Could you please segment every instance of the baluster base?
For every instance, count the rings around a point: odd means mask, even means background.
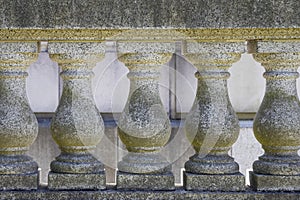
[[[38,189],[39,181],[39,175],[38,170],[37,172],[28,174],[1,174],[0,177],[0,190],[36,190]]]
[[[258,191],[300,191],[300,175],[272,175],[258,174],[252,171],[250,173],[249,171],[250,179],[250,186],[254,189]]]
[[[48,189],[51,190],[102,190],[106,189],[106,181],[105,172],[98,173],[84,174],[59,173],[53,172],[49,172],[48,177]]]
[[[187,190],[208,191],[243,191],[246,189],[245,182],[245,177],[241,173],[229,174],[209,175],[211,174],[197,174],[186,172],[184,172],[183,175],[184,184],[184,188]]]
[[[170,172],[158,174],[136,174],[121,172],[117,172],[117,189],[132,190],[175,190],[175,180],[174,175]]]
[[[171,167],[170,163],[166,160],[166,158],[161,155],[157,152],[138,153],[130,152],[125,156],[124,156],[120,162],[118,164],[118,168],[120,171],[135,174],[155,174],[153,173],[163,174],[171,171]]]

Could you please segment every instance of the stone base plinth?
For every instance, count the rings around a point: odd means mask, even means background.
[[[240,192],[225,192],[217,191],[213,192],[193,191],[186,191],[181,188],[178,188],[174,191],[135,191],[108,189],[103,191],[101,190],[86,190],[84,191],[80,190],[60,191],[62,190],[51,191],[46,188],[43,188],[39,190],[27,191],[0,191],[0,199],[7,200],[13,199],[16,200],[33,200],[37,199],[48,200],[61,200],[59,199],[68,200],[94,200],[98,199],[115,200],[147,199],[148,200],[165,200],[174,199],[178,200],[197,199],[208,199],[212,200],[216,199],[221,200],[271,200],[275,199],[292,200],[300,200],[300,192],[289,192],[285,191],[277,192],[260,192],[248,190]]]
[[[134,190],[175,190],[175,181],[174,176],[172,173],[156,174],[134,174],[121,172],[117,172],[117,189]]]
[[[16,174],[0,175],[0,190],[36,190],[38,189],[39,181],[39,176],[37,171],[36,173],[28,174]]]
[[[245,177],[240,173],[238,173],[230,175],[217,175],[199,174],[195,174],[186,172],[185,171],[183,175],[184,185],[185,189],[188,190],[211,191],[243,191],[246,189],[245,184]]]
[[[300,176],[298,175],[290,176],[272,175],[256,174],[255,172],[251,172],[249,173],[250,177],[250,184],[252,188],[258,191],[300,191]]]
[[[106,189],[106,182],[105,173],[85,174],[73,174],[61,173],[49,172],[48,177],[48,189],[51,190],[101,190]]]

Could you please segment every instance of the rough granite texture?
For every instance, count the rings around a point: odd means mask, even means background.
[[[292,176],[276,175],[277,176],[271,175],[259,174],[252,172],[250,172],[250,182],[251,186],[254,190],[261,191],[300,191],[300,175],[290,175]]]
[[[163,200],[170,199],[181,199],[179,200],[199,199],[236,200],[265,200],[276,199],[295,200],[299,200],[300,196],[300,192],[271,192],[255,192],[251,191],[239,192],[222,192],[218,191],[212,192],[198,191],[186,191],[178,187],[175,191],[125,191],[115,190],[111,189],[103,191],[50,191],[46,189],[42,189],[38,191],[6,191],[0,193],[0,200],[14,199],[16,200],[23,199],[21,200],[37,199],[58,200],[56,199],[75,200],[83,200],[87,199],[92,200],[100,199],[115,200],[138,199],[151,199],[155,200],[159,199]]]
[[[266,0],[262,1],[258,0],[212,0],[208,1],[204,0],[139,0],[135,1],[127,0],[90,0],[86,1],[52,0],[43,0],[39,1],[31,0],[24,1],[12,0],[1,0],[0,17],[0,28],[72,28],[76,27],[81,28],[147,28],[151,27],[168,28],[212,28],[235,27],[300,27],[300,2],[297,0]]]
[[[157,43],[152,44],[147,42],[140,45],[137,53],[136,44],[130,44],[124,45],[120,49],[119,59],[124,62],[129,69],[128,77],[130,80],[130,89],[128,99],[124,109],[122,112],[118,122],[118,133],[121,140],[125,145],[129,152],[118,165],[119,171],[123,172],[139,174],[156,173],[160,174],[171,170],[170,165],[166,159],[159,154],[164,145],[168,142],[171,134],[171,128],[169,119],[161,101],[159,94],[159,84],[158,79],[160,74],[159,71],[161,65],[165,63],[170,59],[171,55],[165,52],[164,46],[169,45],[164,43],[161,44]]]
[[[18,174],[1,174],[0,177],[0,186],[1,190],[36,190],[38,189],[39,181],[39,176],[38,172],[34,172],[36,173]]]
[[[266,78],[266,90],[264,98],[258,111],[255,118],[253,128],[255,137],[261,144],[265,152],[263,156],[260,156],[258,160],[253,163],[253,173],[251,173],[251,184],[253,188],[260,190],[299,190],[300,176],[300,157],[297,152],[300,148],[300,127],[298,122],[300,117],[300,103],[297,95],[296,80],[299,76],[298,69],[300,62],[300,42],[289,43],[291,42],[257,42],[257,53],[253,54],[254,59],[259,62],[265,67],[266,71],[263,76]],[[268,43],[272,48],[268,49]]]
[[[52,189],[103,189],[105,181],[104,170],[104,165],[92,155],[94,149],[101,139],[104,134],[104,124],[101,116],[95,104],[92,94],[90,77],[93,75],[92,70],[96,62],[101,61],[104,51],[103,45],[96,43],[49,43],[49,49],[50,57],[57,61],[62,69],[61,75],[64,81],[62,94],[59,105],[52,120],[51,127],[52,137],[59,146],[61,153],[55,160],[51,162],[51,171],[49,174],[49,184]]]
[[[203,191],[242,191],[246,189],[245,186],[245,176],[240,173],[233,174],[227,175],[228,174],[220,175],[200,174],[196,174],[185,172],[184,172],[183,176],[184,184],[184,188],[187,190],[191,190],[196,191],[194,190]]]
[[[0,118],[0,190],[17,190],[24,189],[26,190],[37,189],[38,185],[38,165],[33,159],[25,154],[38,135],[38,125],[37,120],[30,107],[27,98],[25,88],[27,74],[26,69],[31,62],[37,57],[37,45],[34,43],[27,43],[0,43]]]
[[[50,190],[102,190],[106,188],[105,177],[105,173],[87,174],[75,174],[59,173],[49,172],[48,179],[49,183],[48,188]]]
[[[191,61],[198,70],[196,74],[198,81],[198,86],[196,98],[190,112],[186,118],[185,127],[185,131],[188,139],[191,143],[196,152],[185,164],[186,176],[185,174],[186,186],[188,189],[209,190],[229,190],[231,188],[222,184],[216,184],[218,180],[227,180],[233,186],[231,190],[237,190],[242,189],[241,182],[244,182],[243,177],[239,172],[239,167],[232,157],[228,156],[228,151],[237,139],[239,134],[239,128],[238,119],[233,109],[228,96],[227,80],[231,74],[227,71],[231,64],[239,60],[241,54],[244,50],[244,45],[241,43],[228,43],[188,43],[185,54],[186,58]],[[214,185],[209,186],[209,182],[215,183]]]
[[[128,77],[130,81],[130,89],[128,99],[124,108],[118,121],[118,134],[121,140],[125,145],[129,153],[118,163],[117,189],[132,189],[137,188],[155,190],[167,190],[174,189],[174,184],[175,180],[174,176],[171,172],[171,168],[170,164],[166,158],[159,153],[168,142],[171,134],[171,129],[170,122],[159,95],[159,84],[158,80],[160,75],[159,71],[162,64],[166,63],[171,57],[170,50],[175,50],[175,45],[171,43],[151,43],[147,42],[141,43],[125,43],[119,42],[118,46],[119,60],[125,63],[129,70]]]
[[[120,189],[127,190],[163,190],[161,191],[168,190],[175,190],[174,180],[174,176],[173,174],[169,172],[161,174],[138,174],[126,173],[118,172],[117,175],[117,189],[120,190]]]
[[[13,28],[46,29],[90,28],[87,32],[79,33],[81,39],[104,40],[113,33],[90,31],[94,29],[164,28],[300,28],[300,1],[296,0],[254,0],[209,1],[201,0],[168,0],[148,1],[110,0],[96,1],[40,0],[17,1],[0,0],[0,28],[9,30],[0,34],[5,38],[12,36],[11,40],[39,40],[39,31],[26,30],[26,34],[19,32],[15,34]],[[253,164],[254,173],[251,173],[251,186],[258,190],[292,190],[293,192],[268,193],[248,191],[244,192],[190,192],[179,189],[171,192],[163,191],[118,191],[114,190],[100,191],[51,191],[42,188],[33,192],[4,191],[0,193],[0,199],[163,199],[299,199],[299,178],[300,160],[297,154],[299,147],[299,101],[295,92],[295,80],[298,76],[295,65],[299,65],[299,45],[290,43],[263,46],[259,43],[254,57],[266,67],[267,90],[264,100],[256,119],[254,127],[256,136],[263,146],[266,153]],[[238,136],[237,119],[228,98],[226,80],[229,76],[227,69],[243,50],[229,46],[224,52],[222,44],[209,50],[204,46],[204,53],[199,51],[199,46],[187,48],[187,55],[199,70],[197,74],[199,86],[194,108],[191,114],[187,135],[196,151],[196,155],[186,164],[186,170],[194,173],[185,179],[197,177],[189,187],[196,190],[207,185],[208,190],[228,190],[235,188],[242,189],[243,178],[240,174],[226,175],[238,172],[238,165],[226,153]],[[103,165],[88,152],[100,141],[103,130],[103,122],[92,101],[89,80],[92,72],[85,61],[93,58],[90,64],[99,59],[98,54],[103,53],[97,44],[84,44],[80,47],[70,44],[61,43],[52,46],[57,50],[52,57],[57,59],[62,67],[62,76],[65,81],[62,101],[54,119],[52,128],[53,136],[63,152],[51,165],[52,172],[48,176],[61,179],[50,182],[50,189],[54,184],[61,189],[104,189],[104,175],[93,177],[94,173],[103,171]],[[172,51],[172,45],[162,46],[159,53],[151,47],[144,49],[139,44],[134,52],[127,49],[129,45],[120,46],[120,51],[126,54],[127,63],[131,63],[129,78],[139,80],[133,81],[140,89],[133,96],[124,112],[125,118],[120,136],[129,151],[142,155],[132,164],[136,154],[130,154],[119,164],[120,170],[141,173],[122,177],[120,172],[118,180],[124,180],[124,186],[142,187],[156,190],[158,185],[153,186],[155,174],[147,174],[161,169],[169,171],[168,162],[155,154],[152,158],[148,152],[158,152],[169,138],[169,123],[163,113],[154,79],[158,76],[157,69],[148,63],[158,64],[152,60],[160,60]],[[20,112],[19,118],[14,118],[17,112],[13,111],[11,120],[20,124],[20,133],[26,132],[25,137],[18,140],[11,140],[17,137],[0,137],[9,141],[1,140],[2,152],[13,154],[18,151],[24,153],[36,136],[30,131],[35,131],[35,122],[27,102],[20,107],[17,101],[19,95],[14,99],[6,90],[19,92],[20,86],[24,87],[24,80],[3,82],[3,108],[26,108],[26,113]],[[21,157],[9,157],[1,156],[1,162],[8,165],[1,166],[2,178],[2,189],[37,189],[36,163],[22,154]],[[27,61],[34,56],[22,53],[8,52],[0,55],[2,65],[7,65],[2,60],[19,58],[27,65]],[[21,69],[1,70],[2,78],[13,76],[24,78],[25,70]],[[76,30],[62,33],[57,39],[70,40],[75,37]],[[50,36],[43,30],[42,38],[52,39],[56,30],[49,30]],[[202,172],[209,173],[201,184],[198,175]],[[129,182],[134,176],[144,184],[134,185],[140,182]],[[188,30],[184,36],[194,36],[198,34]],[[13,170],[11,161],[18,161],[18,167]],[[26,122],[28,130],[22,126],[24,118],[32,121]],[[170,173],[165,183],[171,183],[173,177]],[[223,31],[217,40],[226,38]],[[31,176],[20,172],[35,172]],[[143,61],[147,62],[147,68],[139,67],[144,65]],[[229,30],[230,39],[235,39]],[[7,102],[7,96],[14,100]],[[147,161],[154,161],[154,167]],[[6,120],[3,125],[10,127]],[[265,37],[256,35],[254,39]],[[217,181],[220,185],[212,187]],[[150,99],[153,91],[155,98]],[[8,172],[17,174],[3,175]],[[12,102],[15,106],[6,106]],[[213,136],[208,141],[206,136]],[[18,181],[12,188],[13,181]],[[90,46],[92,51],[86,51]],[[227,178],[233,175],[235,179]],[[287,29],[286,33],[293,32]],[[144,87],[144,83],[150,84]]]

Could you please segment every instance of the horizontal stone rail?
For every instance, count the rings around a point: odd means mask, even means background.
[[[296,89],[296,80],[299,76],[297,70],[300,64],[300,38],[299,1],[216,1],[137,1],[133,2],[117,1],[81,1],[1,1],[0,30],[0,199],[267,199],[300,199],[300,158],[298,152],[300,148],[300,105]],[[129,70],[130,89],[126,105],[117,118],[118,135],[128,152],[118,163],[115,186],[108,186],[105,181],[106,177],[103,163],[94,157],[93,151],[104,135],[104,123],[93,99],[90,80],[93,67],[104,58],[106,50],[105,42],[112,42],[118,54],[118,58]],[[186,117],[184,127],[187,139],[196,152],[184,164],[183,187],[175,187],[172,165],[162,152],[170,139],[171,133],[170,117],[165,110],[160,99],[158,78],[160,66],[167,62],[175,51],[177,42],[181,42],[183,49],[181,53],[197,70],[195,76],[198,82],[197,91],[192,109]],[[230,75],[228,71],[232,64],[238,61],[242,53],[250,53],[265,69],[266,89],[264,98],[255,118],[253,128],[255,136],[265,153],[253,164],[253,169],[250,173],[250,186],[245,186],[245,177],[239,171],[239,164],[227,153],[239,136],[239,121],[228,96],[227,81]],[[36,59],[39,51],[48,52],[52,60],[57,62],[61,68],[61,76],[64,82],[62,94],[59,105],[51,122],[51,133],[61,152],[50,164],[47,186],[39,184],[38,164],[26,153],[36,138],[38,130],[37,120],[28,103],[25,88],[26,68]]]

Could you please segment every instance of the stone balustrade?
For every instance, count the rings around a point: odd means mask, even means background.
[[[4,14],[0,16],[0,191],[0,199],[276,199],[300,199],[300,104],[297,94],[296,81],[299,76],[297,71],[300,64],[300,46],[299,1],[290,4],[286,3],[286,17],[275,18],[279,12],[275,6],[279,6],[283,1],[265,1],[273,2],[274,8],[270,11],[259,1],[247,2],[240,0],[235,13],[229,15],[226,10],[236,5],[231,1],[221,10],[217,1],[212,1],[203,7],[201,1],[161,1],[162,10],[156,9],[150,14],[142,18],[144,12],[158,2],[147,3],[147,9],[137,1],[128,8],[139,17],[128,15],[124,1],[112,1],[120,6],[115,9],[98,10],[101,8],[111,8],[108,2],[94,1],[96,12],[88,1],[65,8],[66,0],[55,4],[49,1],[47,5],[52,9],[51,13],[41,13],[53,20],[48,20],[35,16],[31,18],[27,16],[35,12],[31,9],[44,3],[27,3],[32,7],[16,19],[12,15],[13,11],[20,11],[24,2],[15,3],[15,7],[11,6],[14,1],[8,2],[0,9]],[[238,117],[234,110],[228,95],[227,80],[230,76],[229,69],[234,63],[239,61],[243,53],[250,53],[265,69],[266,88],[263,100],[254,120],[253,129],[256,138],[264,152],[253,164],[253,170],[246,175],[250,180],[250,185],[246,185],[245,177],[240,171],[238,162],[228,153],[237,140],[240,130]],[[38,49],[48,52],[51,59],[59,64],[63,84],[61,97],[56,111],[53,115],[50,129],[53,140],[58,146],[60,153],[49,165],[48,181],[46,185],[41,184],[37,161],[26,154],[38,135],[38,122],[28,103],[26,92],[26,68],[37,59]],[[91,89],[91,79],[94,67],[104,59],[107,40],[116,49],[118,61],[122,62],[129,71],[127,75],[130,85],[127,101],[121,113],[110,113],[117,128],[118,140],[115,144],[117,149],[124,145],[124,155],[115,159],[116,167],[107,166],[94,151],[97,145],[103,145],[102,141],[106,128],[102,116],[96,106]],[[171,59],[179,42],[183,47],[182,56],[196,68],[195,78],[198,84],[193,106],[187,116],[180,116],[166,111],[162,102],[159,88],[160,68]],[[173,139],[172,124],[174,120],[182,121],[186,136],[184,140],[190,144],[194,151],[185,162],[182,173],[183,185],[176,185],[173,167],[174,163],[165,151],[176,151],[169,146]],[[108,167],[115,174],[116,184],[112,185],[106,182]],[[259,21],[256,9],[271,15],[275,19],[261,18]],[[81,16],[71,21],[64,14]],[[157,18],[156,12],[161,12],[169,17]],[[219,10],[220,12],[204,12],[206,7],[211,11]],[[176,18],[176,13],[181,16],[184,22]],[[55,16],[56,11],[60,13],[60,18]],[[48,46],[37,46],[42,42]],[[239,16],[242,20],[233,20]],[[243,152],[246,158],[249,152]],[[247,4],[247,9],[241,9]]]
[[[184,164],[183,183],[184,189],[176,188],[171,170],[172,164],[161,152],[170,139],[171,131],[170,120],[162,104],[159,93],[158,84],[160,66],[167,62],[175,50],[176,42],[136,41],[128,39],[118,41],[116,46],[120,59],[129,70],[130,90],[124,111],[117,117],[118,135],[128,152],[117,165],[116,187],[106,186],[104,166],[94,155],[93,150],[104,134],[104,123],[92,96],[90,77],[93,75],[92,68],[105,57],[105,43],[95,42],[49,42],[47,48],[51,58],[59,64],[64,85],[60,102],[52,121],[51,130],[53,138],[62,152],[50,165],[47,189],[41,190],[38,179],[38,165],[32,158],[24,154],[37,136],[37,122],[28,104],[25,89],[26,67],[37,58],[37,43],[21,42],[1,42],[1,113],[0,190],[0,197],[17,196],[22,192],[31,198],[35,197],[48,198],[48,195],[62,195],[64,190],[67,198],[72,198],[76,191],[82,190],[88,195],[99,198],[142,198],[151,194],[155,198],[183,198],[194,197],[199,198],[216,196],[221,199],[232,198],[257,198],[261,195],[266,198],[276,194],[283,197],[291,195],[292,198],[299,198],[300,168],[300,158],[297,152],[300,147],[298,120],[300,112],[300,106],[296,90],[296,81],[298,74],[300,43],[296,41],[248,41],[248,53],[252,53],[255,59],[265,67],[266,93],[255,119],[253,128],[255,136],[265,152],[253,165],[253,172],[250,172],[250,186],[245,186],[245,177],[239,171],[239,164],[227,153],[239,136],[239,120],[229,100],[227,88],[227,80],[230,75],[228,71],[232,64],[240,59],[241,54],[246,51],[246,44],[242,41],[186,41],[183,54],[197,69],[198,88],[194,104],[185,121],[186,138],[194,148],[195,154]]]

